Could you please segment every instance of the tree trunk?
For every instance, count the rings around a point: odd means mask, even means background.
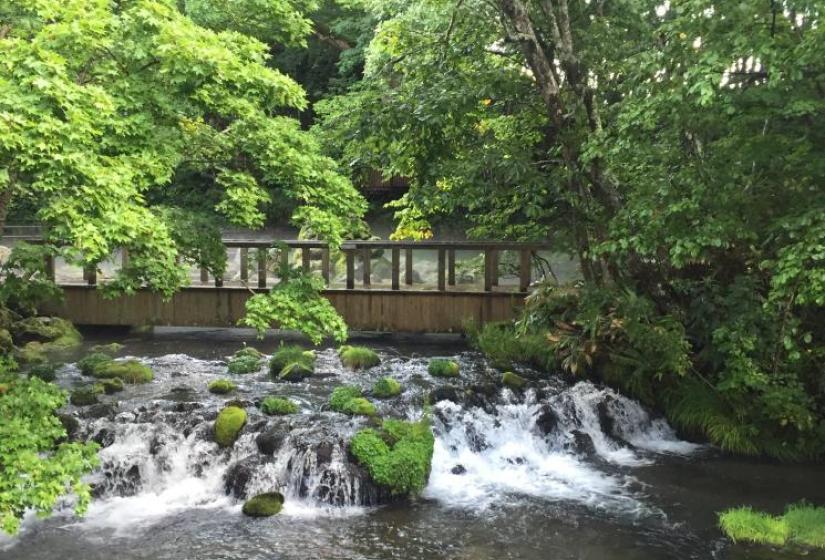
[[[2,234],[12,197],[12,190],[11,186],[7,186],[4,190],[0,191],[0,238]]]

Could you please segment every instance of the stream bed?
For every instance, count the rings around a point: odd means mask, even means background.
[[[362,373],[343,368],[333,347],[319,350],[315,375],[300,383],[274,382],[263,364],[260,372],[232,377],[240,388],[233,395],[212,395],[205,389],[209,381],[228,377],[225,360],[245,342],[270,355],[282,339],[274,336],[258,341],[245,330],[162,329],[143,336],[90,333],[84,346],[116,340],[126,345],[120,355],[137,358],[153,368],[156,380],[101,399],[104,404],[65,410],[78,419],[77,437],[100,442],[101,467],[89,477],[96,497],[84,519],[71,516],[69,505],[50,519],[27,518],[18,537],[0,536],[0,560],[367,559],[550,559],[643,560],[705,558],[782,558],[779,552],[728,543],[716,528],[716,511],[745,504],[779,513],[785,504],[804,499],[825,503],[825,475],[821,466],[785,465],[728,456],[710,447],[681,440],[663,419],[614,391],[586,382],[572,383],[523,368],[517,372],[532,380],[528,390],[514,392],[496,384],[501,374],[457,337],[368,337],[353,341],[379,350],[382,364]],[[436,443],[429,485],[414,502],[393,502],[372,484],[365,472],[348,457],[346,441],[369,421],[329,411],[328,395],[340,384],[355,384],[367,390],[384,375],[397,379],[405,386],[401,397],[375,402],[381,415],[417,420],[423,413],[428,396]],[[227,400],[242,400],[250,417],[233,448],[221,451],[211,438],[212,421]],[[286,495],[284,510],[273,518],[251,519],[240,512],[245,497],[275,489]],[[301,406],[298,414],[281,417],[263,416],[255,405],[271,393],[289,397]],[[429,357],[452,357],[462,365],[458,381],[437,380],[426,373]],[[72,362],[58,370],[58,383],[68,388],[87,383]]]

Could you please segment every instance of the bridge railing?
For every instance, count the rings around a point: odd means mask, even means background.
[[[194,268],[190,277],[193,286],[238,287],[264,289],[280,281],[280,271],[283,266],[297,266],[307,273],[320,275],[329,290],[449,291],[526,292],[538,270],[536,263],[541,260],[539,253],[547,254],[548,246],[538,243],[478,241],[346,241],[337,249],[331,249],[326,242],[314,240],[283,240],[224,239],[227,252],[227,272],[216,277],[205,268]],[[82,274],[82,284],[96,285],[99,279],[115,273],[117,268],[128,263],[128,252],[121,250],[106,263],[85,269]],[[55,279],[57,266],[52,258],[47,261],[47,273]],[[60,284],[76,284],[77,280],[66,280],[66,275],[58,275]]]

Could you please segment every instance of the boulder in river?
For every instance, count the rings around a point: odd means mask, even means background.
[[[246,411],[242,408],[234,406],[227,406],[219,413],[214,425],[214,432],[215,440],[220,447],[229,447],[233,445],[243,427],[246,423],[247,419]]]
[[[282,445],[284,441],[288,436],[289,432],[289,427],[284,425],[277,425],[260,433],[256,438],[256,444],[260,453],[267,455],[273,455]]]
[[[268,517],[276,514],[280,512],[282,508],[284,500],[283,495],[278,492],[270,492],[259,494],[245,502],[242,508],[243,513],[248,516],[255,517]]]
[[[436,358],[431,360],[428,365],[428,373],[435,377],[459,377],[459,365],[455,360],[440,359]]]
[[[306,350],[300,346],[296,345],[281,345],[278,350],[274,353],[269,363],[270,374],[276,379],[286,381],[295,382],[300,381],[310,376],[314,373],[315,361],[316,357],[314,352]]]
[[[363,370],[376,366],[380,363],[380,359],[374,351],[367,347],[359,346],[343,345],[338,350],[339,356],[344,366],[354,370]]]

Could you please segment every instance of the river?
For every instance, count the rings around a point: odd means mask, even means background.
[[[227,376],[225,360],[245,342],[271,354],[281,341],[275,335],[258,342],[248,331],[165,329],[139,336],[99,331],[88,335],[85,347],[115,340],[126,344],[121,355],[136,357],[153,367],[155,380],[101,400],[109,405],[66,409],[80,420],[80,436],[102,442],[101,468],[90,476],[96,497],[84,519],[73,518],[68,507],[45,521],[28,516],[18,537],[0,537],[1,560],[366,559],[557,559],[646,560],[702,558],[782,558],[778,552],[728,543],[716,528],[716,511],[744,504],[774,511],[793,501],[825,502],[825,477],[820,466],[786,465],[732,457],[707,446],[681,440],[662,418],[610,390],[584,382],[572,383],[525,369],[518,372],[535,379],[530,389],[516,393],[493,385],[500,375],[457,337],[367,337],[355,341],[381,351],[382,364],[364,373],[345,370],[332,347],[319,351],[315,375],[301,383],[274,383],[265,371],[238,377],[239,392],[228,397],[207,393],[207,382]],[[347,459],[345,441],[368,421],[328,411],[326,405],[331,389],[346,382],[368,389],[376,379],[388,375],[400,380],[406,389],[400,398],[377,402],[381,414],[413,419],[421,416],[427,394],[450,383],[426,374],[428,357],[453,357],[461,363],[458,403],[443,399],[430,409],[436,441],[430,483],[416,501],[375,506],[376,494],[361,470]],[[219,450],[210,438],[211,422],[228,398],[243,400],[250,419],[232,450]],[[251,519],[240,513],[243,497],[275,488],[287,496],[283,512],[273,518]],[[300,403],[299,415],[266,418],[254,406],[263,397],[277,392]],[[67,388],[85,382],[71,362],[58,371],[58,382]]]

